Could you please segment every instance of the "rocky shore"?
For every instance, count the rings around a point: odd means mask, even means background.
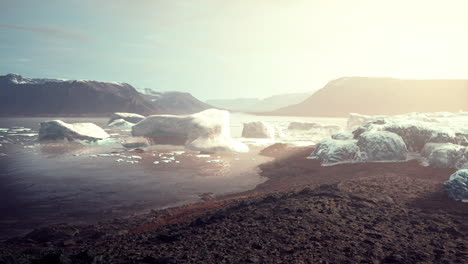
[[[268,177],[268,181],[247,192],[213,199],[207,196],[206,202],[158,211],[143,215],[86,226],[73,226],[64,224],[38,229],[23,237],[11,239],[0,243],[0,263],[466,263],[468,256],[468,204],[449,199],[443,189],[443,183],[455,169],[439,169],[423,166],[418,161],[361,163],[330,166],[321,166],[319,161],[306,159],[311,152],[311,147],[294,148],[283,145],[276,145],[262,151],[263,155],[273,156],[276,160],[260,165],[262,175]]]

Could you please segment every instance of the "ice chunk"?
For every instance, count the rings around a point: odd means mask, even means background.
[[[468,169],[461,169],[463,170],[459,170],[450,176],[449,180],[444,183],[444,186],[445,190],[450,198],[457,200],[461,200],[465,202],[468,202]]]
[[[350,132],[347,131],[344,131],[336,133],[331,136],[332,139],[341,140],[348,140],[353,139],[354,135]]]
[[[428,157],[428,161],[430,166],[438,168],[461,168],[468,161],[465,157],[465,147],[458,145],[448,143],[446,144],[441,144],[437,146],[433,149]],[[427,152],[427,148],[425,146],[426,150]]]
[[[385,131],[377,131],[375,132],[366,132],[360,135],[357,144],[360,149],[362,153],[361,159],[368,161],[391,161],[406,160],[408,151],[404,142],[402,138],[397,134]]]
[[[121,119],[130,123],[135,124],[139,122],[144,119],[145,119],[145,117],[141,115],[133,113],[116,113],[112,114],[108,123],[111,124],[112,124],[114,120],[118,120]]]
[[[193,150],[213,152],[220,151],[248,152],[248,146],[231,138],[230,134],[229,119],[229,112],[215,109],[209,109],[196,114],[183,116],[167,115],[155,115],[149,116],[134,126],[132,128],[132,135],[152,138],[156,142],[162,142],[166,144],[180,145],[184,145],[188,148]]]
[[[129,122],[123,119],[117,119],[108,124],[109,127],[124,127],[129,128],[133,126],[135,124],[130,122]]]
[[[345,140],[325,139],[318,143],[315,148],[309,159],[317,159],[321,160],[323,165],[328,165],[341,162],[349,162],[356,161],[360,160],[359,155],[360,155],[360,151],[357,145],[358,140]]]
[[[211,157],[211,155],[205,154],[196,154],[198,155],[194,155],[198,158],[207,158]]]
[[[272,139],[275,138],[275,131],[274,127],[273,127],[267,123],[262,121],[257,122],[243,123],[242,137],[247,138],[268,138]]]
[[[153,164],[159,164],[161,162],[157,161],[154,161]]]
[[[128,137],[130,138],[126,138],[121,144],[126,148],[141,148],[146,147],[150,145],[148,139],[143,137]]]
[[[291,122],[288,127],[289,130],[311,130],[309,129],[321,127],[321,124],[315,123],[310,123],[300,122],[294,121],[296,122]]]
[[[109,136],[103,129],[96,125],[92,123],[81,123],[69,124],[59,120],[40,122],[39,140],[61,140],[65,139],[69,141],[82,140],[95,141],[108,138]]]

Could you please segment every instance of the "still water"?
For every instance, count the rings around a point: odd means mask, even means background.
[[[240,139],[251,145],[252,152],[240,154],[221,154],[201,155],[176,146],[154,146],[146,148],[144,152],[136,152],[124,149],[118,142],[131,134],[129,129],[107,129],[107,118],[1,118],[0,120],[0,239],[22,234],[36,227],[54,223],[90,223],[144,212],[151,209],[159,209],[199,201],[202,194],[211,193],[215,195],[234,193],[252,189],[266,180],[258,174],[257,166],[270,160],[257,154],[261,146],[270,144],[274,141]],[[92,122],[106,129],[112,138],[106,145],[87,145],[55,142],[43,143],[36,142],[39,122],[52,119],[59,119],[68,123],[83,122]],[[303,118],[255,116],[234,113],[231,117],[231,133],[233,137],[240,137],[243,122],[266,121],[285,130],[290,121],[332,123],[344,126],[345,119]],[[285,143],[308,145],[325,135],[302,133],[286,133],[283,138],[277,140]]]

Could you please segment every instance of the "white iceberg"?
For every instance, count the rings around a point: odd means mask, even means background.
[[[135,124],[139,122],[144,119],[145,119],[145,117],[141,115],[133,113],[124,113],[118,112],[113,114],[112,114],[108,123],[110,124],[115,120],[122,119],[128,122]]]
[[[156,144],[160,140],[167,144],[180,145],[184,145],[189,149],[199,151],[214,152],[219,151],[248,152],[248,146],[231,138],[230,134],[229,119],[229,112],[221,110],[209,109],[192,115],[179,116],[173,115],[155,115],[149,116],[132,127],[132,135],[152,138]]]
[[[261,121],[245,123],[243,123],[242,137],[247,138],[265,138],[274,139],[275,137],[275,128],[269,124],[265,122]]]
[[[80,140],[95,141],[108,138],[109,136],[102,128],[92,123],[79,123],[69,124],[59,120],[40,122],[39,140],[65,140],[71,141]]]
[[[461,169],[463,170],[459,170],[450,176],[449,180],[444,183],[444,186],[445,190],[450,198],[457,200],[461,200],[465,202],[468,202],[468,169]]]

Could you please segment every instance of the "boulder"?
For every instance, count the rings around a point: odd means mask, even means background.
[[[259,122],[255,122],[245,123],[243,124],[242,137],[247,138],[271,138],[269,139],[275,138],[275,134],[276,134],[275,128],[268,124],[268,123],[261,121],[257,121]]]
[[[323,165],[328,165],[341,162],[345,162],[360,161],[360,152],[359,148],[357,144],[358,140],[343,140],[329,139],[325,139],[318,143],[315,148],[309,159],[317,159],[321,160]]]
[[[80,140],[95,141],[103,139],[110,137],[102,128],[92,123],[79,123],[69,124],[59,120],[40,122],[39,136],[39,140],[66,140],[71,141]]]
[[[110,124],[111,123],[115,120],[122,119],[128,122],[135,124],[139,122],[144,119],[145,119],[145,117],[141,115],[133,113],[122,113],[118,112],[111,115],[111,116],[108,123]]]
[[[162,141],[166,144],[183,145],[192,150],[212,152],[220,151],[247,152],[249,148],[244,144],[232,139],[230,135],[229,118],[229,112],[215,109],[210,109],[191,115],[175,116],[177,115],[152,115],[147,117],[132,127],[132,135],[151,138],[153,142],[158,143]]]
[[[332,139],[341,140],[348,140],[353,139],[353,134],[351,132],[343,131],[341,132],[336,133],[331,136]]]
[[[117,119],[108,124],[108,127],[116,127],[129,128],[133,126],[135,124],[130,122],[129,122],[123,119]]]
[[[465,202],[468,202],[468,169],[461,169],[456,172],[450,176],[449,180],[444,183],[444,186],[445,190],[450,198],[457,200],[461,200]]]
[[[357,144],[363,154],[366,154],[362,158],[367,161],[391,161],[406,160],[408,151],[404,142],[402,138],[399,136],[397,134],[385,131],[378,131],[374,132],[366,132],[360,135]]]

